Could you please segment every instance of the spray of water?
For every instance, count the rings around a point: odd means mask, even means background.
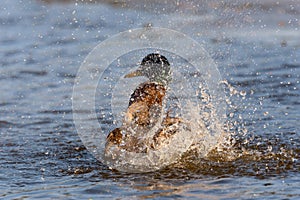
[[[244,91],[239,91],[221,78],[216,65],[202,46],[185,35],[172,30],[156,28],[129,30],[107,40],[97,46],[88,56],[80,68],[76,77],[73,95],[73,105],[74,119],[77,130],[84,144],[98,160],[112,168],[128,172],[141,172],[154,171],[168,166],[177,165],[182,166],[188,163],[195,166],[205,166],[211,162],[230,162],[246,157],[256,161],[264,152],[247,147],[252,141],[251,134],[248,134],[243,122],[243,117],[239,112],[239,107],[232,99],[237,98],[241,100],[245,99],[248,94]],[[124,75],[138,67],[137,63],[146,55],[153,52],[158,52],[168,58],[172,67],[172,81],[168,89],[161,115],[154,127],[137,138],[145,147],[140,151],[129,151],[117,145],[112,145],[107,149],[106,144],[106,138],[109,132],[122,125],[130,96],[140,82],[144,82],[144,79],[124,80]],[[176,127],[175,133],[160,142],[157,148],[153,148],[154,137],[167,115],[180,118],[184,123]],[[122,139],[121,144],[127,147],[133,137]],[[265,153],[266,157],[271,155]],[[269,153],[273,151],[269,149]]]

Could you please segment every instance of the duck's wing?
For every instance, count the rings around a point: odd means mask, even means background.
[[[114,130],[108,135],[106,145],[106,149],[108,149],[113,145],[119,148],[125,149],[132,152],[144,152],[149,146],[149,140],[152,140],[152,135],[149,138],[146,133],[150,130],[159,122],[159,125],[161,125],[160,121],[162,113],[162,103],[166,92],[166,88],[162,85],[157,83],[151,82],[146,82],[137,87],[131,96],[129,101],[129,105],[125,115],[123,123],[121,127]],[[122,131],[124,136],[122,139]],[[172,123],[168,121],[167,123]]]
[[[146,82],[139,85],[133,93],[129,101],[129,105],[125,117],[125,123],[149,128],[154,126],[154,124],[158,121],[157,118],[161,117],[162,108],[162,104],[164,97],[166,93],[166,89],[163,85],[153,82]]]
[[[132,135],[126,134],[123,136],[122,132],[124,127],[120,128],[117,128],[110,132],[107,137],[105,147],[105,152],[108,153],[111,147],[120,149],[121,151],[122,149],[131,152],[137,152],[135,153],[142,152],[146,152],[148,148],[146,144],[147,143],[145,139],[144,140],[140,140],[140,139]]]
[[[159,149],[163,144],[167,144],[169,139],[179,131],[180,127],[180,126],[183,122],[184,121],[180,118],[174,117],[169,117],[167,116],[163,121],[162,126],[155,134],[153,137],[153,141],[151,145],[151,148],[155,149]]]
[[[107,140],[107,143],[118,144],[120,144],[122,140],[122,136],[121,129],[119,128],[117,128],[115,129],[109,133],[106,140]]]
[[[130,105],[127,110],[125,115],[124,122],[123,124],[126,126],[130,126],[135,125],[140,126],[144,126],[148,125],[150,121],[149,117],[149,107],[146,102],[141,101],[137,101]]]
[[[114,130],[109,133],[106,139],[105,150],[106,154],[107,153],[109,149],[113,146],[119,146],[121,144],[123,135],[122,136],[122,132],[120,128],[115,128]]]

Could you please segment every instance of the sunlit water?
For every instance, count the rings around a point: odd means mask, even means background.
[[[129,197],[134,198],[153,198],[157,197],[219,199],[241,198],[246,199],[296,199],[300,197],[299,183],[300,157],[299,124],[300,114],[299,88],[300,64],[300,40],[299,1],[281,1],[277,4],[270,1],[260,4],[243,2],[223,5],[219,3],[203,2],[199,5],[193,2],[175,4],[148,4],[145,10],[141,4],[116,5],[102,4],[46,4],[36,1],[2,1],[0,13],[0,64],[0,136],[0,197],[9,199],[44,198],[76,199]],[[218,65],[223,78],[228,107],[225,131],[230,140],[224,140],[224,144],[212,151],[204,158],[194,154],[187,155],[178,163],[155,172],[140,174],[128,174],[111,170],[95,159],[82,143],[73,124],[71,99],[74,80],[79,66],[87,55],[97,44],[110,36],[129,29],[151,25],[175,29],[185,33],[202,43]]]

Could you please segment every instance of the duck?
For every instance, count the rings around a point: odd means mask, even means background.
[[[184,120],[178,117],[170,117],[170,110],[164,113],[164,102],[168,90],[168,86],[172,79],[171,76],[171,69],[170,64],[166,57],[158,53],[150,53],[142,59],[140,66],[134,71],[124,76],[124,78],[131,78],[139,76],[143,76],[147,78],[147,81],[139,84],[130,97],[127,109],[125,113],[123,122],[121,126],[114,129],[107,135],[105,149],[106,153],[113,146],[117,148],[131,152],[144,153],[150,149],[157,150],[173,136],[178,131],[180,123],[184,123]],[[146,135],[152,130],[154,130],[154,134]]]

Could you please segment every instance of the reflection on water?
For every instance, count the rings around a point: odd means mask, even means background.
[[[0,10],[1,35],[0,40],[0,135],[0,163],[1,167],[0,184],[0,197],[9,199],[36,198],[102,198],[130,197],[153,198],[157,197],[218,199],[223,198],[254,198],[297,199],[300,195],[299,191],[300,147],[298,122],[300,110],[299,95],[300,58],[299,27],[299,1],[266,1],[258,3],[237,2],[231,1],[226,4],[208,2],[184,1],[173,7],[167,3],[160,6],[160,10],[146,11],[135,7],[131,9],[124,8],[107,4],[84,4],[72,2],[68,4],[45,4],[38,1],[10,1],[6,0]],[[104,39],[121,31],[147,25],[147,24],[175,29],[183,32],[204,43],[217,63],[224,78],[229,84],[227,93],[230,101],[228,112],[228,130],[232,133],[229,144],[214,150],[208,157],[200,159],[197,155],[190,154],[179,163],[156,172],[141,174],[128,174],[110,170],[95,159],[82,144],[73,124],[71,100],[73,83],[79,66],[91,49]],[[169,6],[171,11],[162,11]],[[140,8],[143,4],[136,3]]]

